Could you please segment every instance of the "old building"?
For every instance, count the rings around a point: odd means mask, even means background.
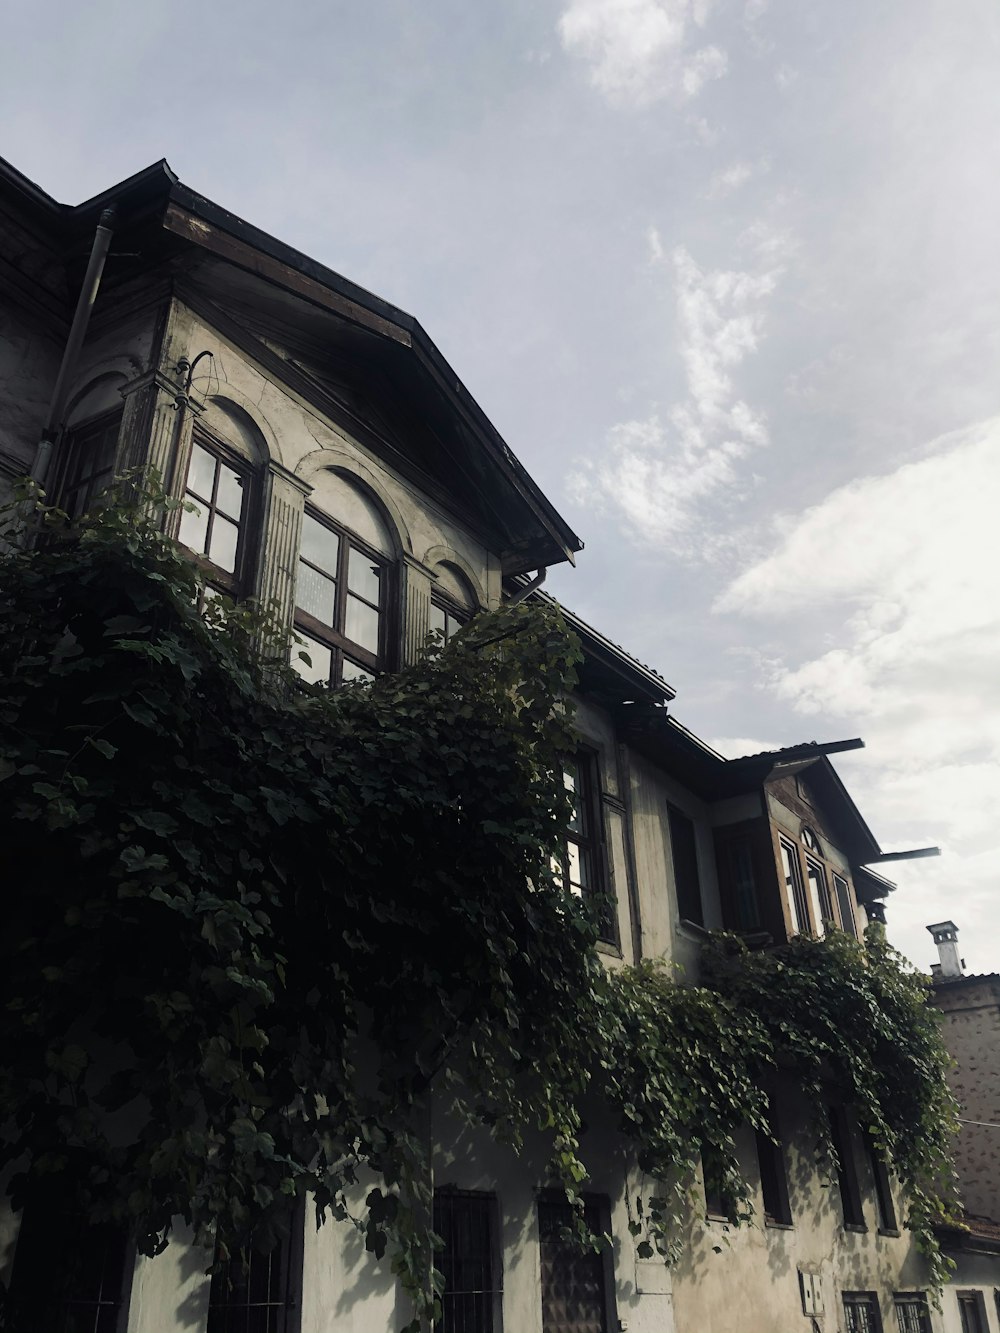
[[[194,507],[172,517],[173,533],[203,568],[210,589],[269,601],[309,645],[308,678],[336,685],[415,660],[433,627],[443,631],[539,582],[537,571],[573,557],[582,543],[532,481],[416,320],[182,186],[162,161],[78,207],[59,205],[7,164],[0,165],[0,331],[0,478],[32,472],[71,513],[83,513],[114,473],[153,468],[168,490]],[[436,1224],[446,1243],[441,1265],[449,1280],[442,1333],[738,1333],[826,1330],[959,1333],[958,1309],[929,1310],[925,1264],[900,1222],[894,1185],[833,1089],[833,1130],[842,1169],[833,1182],[815,1167],[815,1138],[792,1081],[777,1096],[776,1143],[747,1134],[741,1148],[760,1224],[737,1231],[711,1185],[695,1194],[684,1256],[673,1270],[638,1253],[628,1225],[631,1167],[611,1126],[594,1119],[583,1149],[591,1175],[588,1217],[614,1241],[603,1253],[581,1254],[561,1241],[562,1204],[548,1195],[531,1147],[517,1160],[490,1139],[434,1115]],[[725,926],[763,944],[837,927],[859,936],[893,886],[874,869],[884,856],[828,757],[861,742],[801,746],[729,760],[711,750],[673,717],[671,687],[597,632],[571,617],[585,648],[578,714],[580,750],[566,777],[578,796],[578,816],[567,836],[567,888],[609,901],[601,949],[609,967],[660,957],[696,980],[704,931]],[[248,1279],[227,1289],[204,1276],[209,1256],[177,1238],[158,1259],[136,1259],[125,1238],[84,1230],[55,1243],[66,1262],[53,1272],[51,1224],[3,1213],[0,1256],[19,1310],[48,1333],[79,1328],[150,1333],[267,1331],[373,1333],[405,1324],[408,1311],[389,1270],[370,1261],[351,1230],[330,1225],[253,1264]]]
[[[994,1317],[1000,1323],[1000,974],[968,975],[959,951],[957,926],[950,920],[927,926],[938,949],[939,961],[931,966],[934,1001],[943,1016],[944,1039],[955,1064],[948,1077],[958,1103],[961,1125],[954,1156],[963,1210],[962,1225],[942,1231],[942,1244],[957,1266],[945,1301],[954,1300],[961,1310],[963,1333],[985,1333]]]

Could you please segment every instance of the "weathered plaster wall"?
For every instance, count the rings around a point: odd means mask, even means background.
[[[704,1218],[703,1196],[697,1190],[689,1221],[690,1242],[675,1273],[674,1288],[677,1333],[811,1333],[811,1327],[802,1310],[798,1271],[820,1277],[824,1314],[816,1320],[822,1333],[843,1328],[842,1291],[875,1291],[880,1297],[884,1329],[896,1329],[891,1292],[924,1289],[926,1277],[923,1261],[907,1232],[899,1236],[878,1233],[872,1180],[863,1154],[855,1151],[867,1229],[862,1233],[844,1230],[836,1178],[830,1183],[816,1170],[816,1139],[805,1102],[790,1087],[782,1090],[779,1107],[787,1154],[789,1199],[793,1224],[789,1227],[764,1224],[738,1227]],[[756,1217],[764,1218],[754,1141],[748,1130],[739,1140],[740,1161],[756,1192]]]
[[[935,1001],[944,1016],[944,1037],[955,1064],[948,1077],[960,1105],[960,1115],[967,1120],[985,1122],[981,1125],[962,1125],[954,1154],[963,1202],[968,1212],[1000,1221],[1000,1129],[983,1127],[1000,1124],[1000,976],[991,975],[938,983],[934,990]]]

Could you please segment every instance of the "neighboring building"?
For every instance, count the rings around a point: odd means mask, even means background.
[[[310,678],[335,684],[416,660],[431,628],[450,629],[582,548],[579,540],[532,481],[415,320],[188,190],[161,162],[75,209],[59,205],[6,164],[0,164],[0,333],[0,479],[34,470],[71,513],[83,512],[114,472],[154,467],[168,489],[199,507],[170,521],[215,590],[269,600],[310,645]],[[627,1222],[633,1172],[611,1127],[596,1114],[582,1145],[592,1175],[587,1216],[615,1239],[611,1252],[584,1256],[559,1240],[563,1206],[544,1192],[540,1157],[514,1158],[485,1135],[457,1129],[434,1111],[436,1227],[447,1243],[440,1263],[450,1281],[441,1333],[794,1333],[824,1330],[959,1333],[958,1311],[928,1312],[925,1263],[898,1222],[898,1202],[884,1168],[868,1151],[846,1107],[834,1109],[840,1182],[821,1179],[804,1105],[790,1082],[777,1094],[779,1147],[748,1134],[741,1147],[763,1225],[736,1231],[710,1185],[690,1222],[690,1242],[674,1270],[639,1256]],[[859,936],[893,886],[872,869],[884,856],[827,757],[861,742],[801,746],[727,761],[667,713],[674,692],[658,675],[571,615],[586,651],[579,692],[580,751],[567,776],[579,796],[579,815],[567,837],[567,888],[609,902],[601,949],[609,967],[661,957],[696,980],[704,930],[728,926],[764,943],[823,932],[830,921]],[[203,1276],[208,1256],[177,1237],[158,1259],[136,1259],[125,1236],[57,1222],[53,1216],[0,1214],[0,1260],[19,1306],[43,1333],[82,1328],[103,1333],[322,1333],[382,1333],[406,1323],[406,1306],[387,1267],[373,1264],[350,1229],[331,1224],[254,1263],[247,1281],[227,1289]],[[77,356],[67,357],[76,292],[110,238],[95,305]]]
[[[979,1333],[993,1327],[991,1316],[1000,1328],[1000,973],[968,975],[959,951],[957,926],[950,920],[927,926],[938,949],[939,961],[931,966],[934,1001],[942,1014],[944,1039],[955,1064],[948,1077],[959,1106],[961,1125],[954,1156],[960,1196],[964,1209],[961,1226],[941,1231],[940,1240],[957,1267],[946,1300],[954,1299],[961,1309],[963,1333]]]

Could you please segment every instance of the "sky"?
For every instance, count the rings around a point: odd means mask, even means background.
[[[1000,599],[996,587],[1000,559],[1000,9],[993,0],[467,0],[245,0],[240,3],[12,0],[0,49],[0,153],[57,198],[74,204],[164,156],[186,184],[417,316],[519,457],[587,545],[574,569],[551,570],[547,588],[676,687],[675,715],[728,756],[806,740],[864,737],[866,749],[834,760],[883,849],[941,845],[942,857],[885,867],[899,887],[888,902],[889,938],[923,969],[936,957],[926,924],[953,918],[970,972],[1000,970]]]

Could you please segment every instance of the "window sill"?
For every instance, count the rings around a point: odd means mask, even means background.
[[[844,1231],[857,1234],[867,1234],[869,1229],[866,1224],[844,1223],[843,1226]]]
[[[770,1230],[791,1231],[795,1230],[794,1223],[767,1218],[765,1218],[765,1228]]]
[[[898,1238],[902,1235],[900,1229],[886,1228],[879,1228],[877,1235],[892,1238]]]
[[[596,943],[596,951],[600,954],[620,960],[624,958],[621,948],[617,943],[599,939]]]

